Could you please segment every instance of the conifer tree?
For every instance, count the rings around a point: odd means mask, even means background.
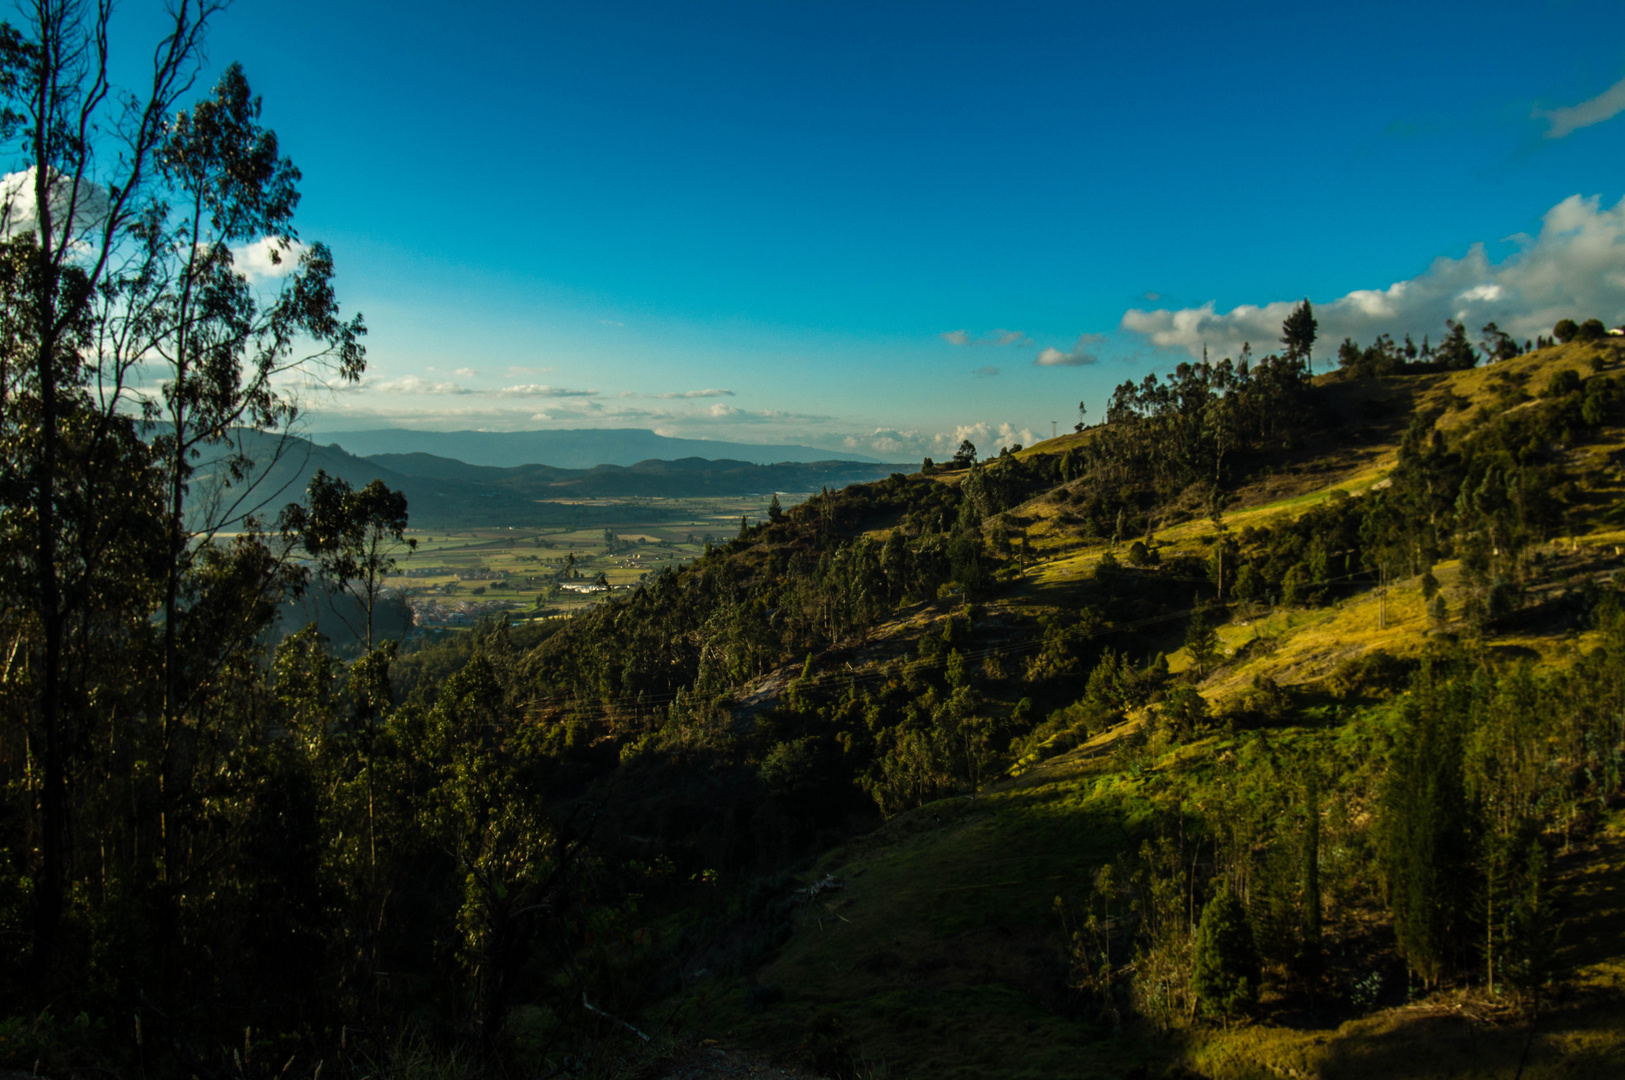
[[[1321,963],[1322,913],[1320,873],[1321,807],[1320,771],[1318,762],[1311,760],[1306,763],[1304,794],[1304,825],[1301,840],[1301,872],[1302,952],[1299,960],[1302,974],[1312,982],[1319,975]]]
[[[1382,841],[1390,906],[1400,949],[1412,972],[1432,988],[1454,970],[1463,935],[1471,872],[1471,821],[1462,778],[1462,745],[1454,707],[1461,703],[1440,701],[1432,686],[1419,690],[1421,700],[1408,703],[1408,728],[1394,754],[1382,793]]]
[[[1306,297],[1283,323],[1281,340],[1288,358],[1303,363],[1306,369],[1312,373],[1312,347],[1316,338],[1318,323],[1314,317],[1310,302]]]
[[[1477,365],[1478,355],[1467,338],[1465,325],[1452,320],[1447,320],[1450,332],[1435,350],[1435,358],[1447,370],[1469,370]]]
[[[1209,619],[1207,607],[1198,603],[1189,624],[1185,643],[1192,667],[1199,676],[1204,676],[1217,662],[1221,654],[1219,637]]]
[[[1257,1001],[1261,967],[1251,923],[1245,905],[1227,889],[1210,901],[1204,909],[1195,935],[1190,984],[1202,1011],[1209,1015],[1228,1019],[1244,1012]]]

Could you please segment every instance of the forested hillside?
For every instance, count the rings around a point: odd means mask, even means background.
[[[1595,335],[1481,363],[1423,353],[1376,371],[1349,349],[1340,371],[1311,378],[1302,352],[1191,364],[1117,388],[1103,423],[1051,441],[823,493],[590,612],[518,630],[494,622],[437,644],[379,639],[358,661],[338,662],[314,631],[269,635],[281,595],[376,576],[410,508],[316,487],[276,525],[220,538],[189,534],[180,565],[166,539],[182,511],[142,443],[123,443],[128,480],[102,487],[65,472],[74,517],[60,519],[56,717],[41,713],[49,661],[26,501],[9,504],[3,900],[7,1060],[48,1073],[412,1074],[416,1069],[643,1076],[709,1036],[795,1060],[825,1075],[1117,1075],[1131,1067],[1237,1077],[1267,1070],[1443,1075],[1442,1059],[1406,1048],[1439,1037],[1482,1074],[1610,1071],[1622,1052],[1609,973],[1625,961],[1611,932],[1625,732],[1625,616],[1617,592],[1625,349]],[[32,476],[35,382],[8,383],[10,476]]]
[[[1336,371],[1313,374],[1316,322],[1307,300],[1283,325],[1280,352],[1189,362],[1116,388],[1099,426],[849,486],[740,524],[737,536],[572,616],[413,638],[379,610],[416,513],[404,488],[355,464],[268,482],[305,384],[355,384],[365,371],[364,320],[340,307],[331,251],[294,230],[299,180],[238,66],[199,82],[209,5],[176,3],[140,92],[110,91],[105,6],[34,5],[28,26],[0,30],[0,128],[20,160],[0,262],[0,1067],[46,1077],[680,1077],[741,1051],[829,1076],[1618,1076],[1624,1061],[1620,895],[1625,895],[1625,611],[1617,581],[1625,538],[1625,346],[1597,320],[1564,319],[1536,343],[1450,324],[1441,345],[1343,342]],[[358,621],[344,658],[313,626],[282,633],[280,614],[326,594]],[[270,278],[237,265],[251,244],[276,254]]]

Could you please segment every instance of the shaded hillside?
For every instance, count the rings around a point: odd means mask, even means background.
[[[306,440],[241,429],[234,432],[231,443],[206,449],[190,491],[191,512],[201,519],[204,514],[226,519],[250,511],[272,521],[286,503],[301,500],[312,476],[319,468],[359,488],[376,479],[407,495],[414,527],[444,528],[495,525],[549,525],[596,521],[593,509],[544,506],[500,488],[465,484],[453,487],[440,482],[404,475],[335,447],[318,445]],[[228,465],[237,454],[253,464],[240,479],[231,476]]]

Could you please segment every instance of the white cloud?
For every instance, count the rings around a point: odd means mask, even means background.
[[[404,377],[391,380],[365,381],[358,387],[363,390],[394,394],[414,394],[463,395],[473,393],[469,389],[451,381],[433,382],[416,375],[409,375]]]
[[[952,433],[941,433],[932,441],[946,452],[956,451],[961,442],[968,440],[977,446],[978,456],[984,458],[994,455],[999,449],[1015,445],[1029,445],[1036,441],[1034,433],[1027,429],[1019,429],[1009,422],[1002,422],[996,428],[984,421],[972,424],[957,425]]]
[[[736,396],[732,390],[717,388],[710,388],[680,392],[671,392],[648,394],[629,392],[619,395],[624,398],[637,399],[673,400],[727,397]]]
[[[1040,351],[1033,363],[1038,366],[1079,366],[1093,364],[1098,361],[1098,356],[1092,350],[1106,341],[1105,335],[1087,333],[1079,336],[1072,349],[1065,351],[1052,347],[1047,347]]]
[[[1532,113],[1533,118],[1547,120],[1550,126],[1544,137],[1550,139],[1561,139],[1579,129],[1607,121],[1625,110],[1625,77],[1598,95],[1577,105],[1548,110],[1537,109]]]
[[[1030,430],[1024,428],[1018,429],[1009,423],[1000,424],[999,436],[1001,444],[1008,446],[1018,444],[1025,446],[1038,441],[1038,436]]]
[[[991,430],[985,421],[972,424],[956,426],[952,434],[940,434],[936,437],[936,441],[943,446],[955,449],[963,442],[968,440],[974,443],[980,440],[982,444],[986,443]],[[981,451],[985,457],[985,449]]]
[[[280,279],[295,269],[305,247],[296,241],[285,243],[268,237],[231,249],[234,268],[251,283],[257,284]]]
[[[465,367],[455,369],[454,373],[460,377],[471,378],[478,377],[479,373],[476,369]]]
[[[324,430],[337,430],[373,426],[415,427],[430,430],[524,430],[542,424],[569,426],[591,425],[598,418],[570,408],[571,401],[542,403],[533,401],[495,402],[479,394],[437,398],[419,397],[392,398],[368,395],[334,394],[317,409],[305,413],[307,421]]]
[[[97,185],[81,183],[76,198],[70,177],[53,174],[50,190],[50,203],[54,221],[61,225],[71,205],[74,209],[71,238],[76,242],[88,240],[95,231],[103,227],[109,204],[106,191]],[[0,235],[13,236],[38,230],[35,193],[35,169],[31,167],[23,171],[6,174],[0,181]]]
[[[881,455],[897,458],[913,458],[922,457],[933,450],[934,444],[937,440],[916,430],[901,430],[886,428],[877,428],[867,434],[848,436],[844,441],[849,448],[869,450]]]
[[[1023,332],[1001,328],[973,339],[965,329],[944,332],[940,336],[951,345],[960,346],[1022,347],[1032,345],[1032,340]]]
[[[501,389],[498,393],[503,396],[514,397],[544,397],[558,398],[598,396],[599,391],[556,387],[543,384],[520,384]]]
[[[1598,317],[1612,325],[1625,318],[1625,199],[1604,210],[1598,198],[1574,195],[1546,211],[1538,235],[1510,237],[1519,249],[1496,264],[1478,243],[1459,259],[1439,257],[1422,274],[1377,290],[1357,290],[1314,309],[1319,326],[1315,355],[1328,358],[1345,336],[1367,344],[1381,333],[1439,337],[1450,318],[1465,322],[1472,332],[1491,320],[1519,340],[1549,333],[1558,319]],[[1299,301],[1281,300],[1259,306],[1245,304],[1220,314],[1212,301],[1198,308],[1127,311],[1120,329],[1146,337],[1151,344],[1200,356],[1205,345],[1214,356],[1235,355],[1246,341],[1263,353],[1277,350],[1281,325]]]
[[[962,441],[968,439],[978,447],[978,456],[984,458],[996,453],[1000,448],[1017,444],[1030,445],[1038,439],[1031,431],[1006,422],[995,425],[985,422],[956,425],[952,430],[933,432],[912,429],[876,428],[869,432],[846,435],[842,441],[847,448],[873,453],[894,461],[916,460],[928,456],[940,461],[952,456]]]
[[[56,176],[53,181],[50,200],[54,218],[60,224],[66,216],[71,204],[74,209],[72,228],[74,243],[93,243],[97,232],[103,229],[111,206],[108,191],[99,184],[82,182],[75,197],[70,176]],[[284,242],[268,237],[230,248],[234,268],[253,285],[279,279],[296,268],[305,247],[296,241]],[[0,177],[0,236],[13,236],[37,230],[34,167]]]
[[[838,445],[839,434],[826,431],[832,417],[779,410],[745,410],[720,401],[709,405],[671,410],[660,408],[648,410],[616,408],[592,415],[593,422],[646,427],[661,433],[688,438],[743,439],[756,442],[764,436],[769,442],[781,441],[815,445]],[[742,437],[741,429],[753,432]]]
[[[663,408],[651,410],[617,408],[611,415],[618,417],[659,418],[681,423],[724,421],[729,425],[750,424],[779,424],[829,421],[832,417],[816,414],[806,414],[774,409],[760,410],[746,410],[718,401],[695,411],[687,410],[676,412]]]

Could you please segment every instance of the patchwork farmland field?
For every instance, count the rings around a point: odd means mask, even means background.
[[[667,567],[679,566],[704,553],[707,542],[720,544],[737,536],[741,516],[754,523],[766,519],[771,494],[727,498],[643,498],[560,500],[559,507],[580,506],[596,523],[576,526],[411,530],[408,535],[417,541],[416,551],[403,559],[387,584],[413,608],[419,628],[452,628],[470,626],[482,616],[506,612],[514,622],[564,616],[599,602],[606,593],[593,585],[602,578],[611,591],[634,588],[640,581]],[[805,500],[811,493],[779,494],[780,504],[787,508]],[[599,525],[609,511],[613,525]]]

